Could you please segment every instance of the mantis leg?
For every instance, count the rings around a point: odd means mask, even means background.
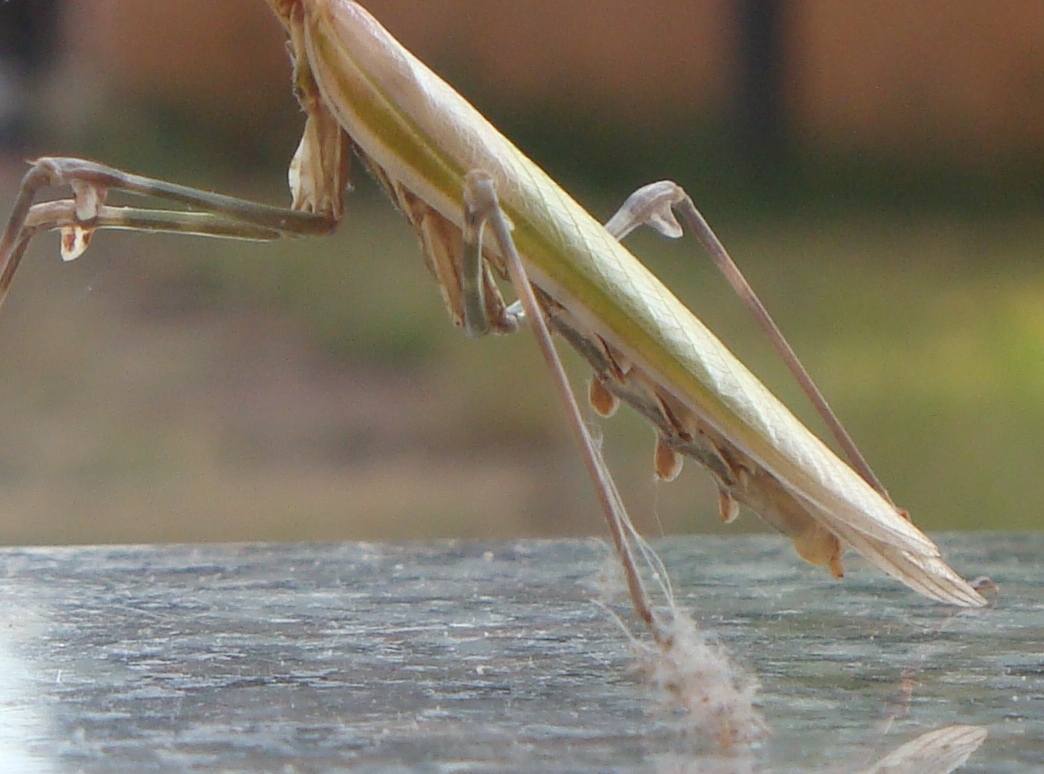
[[[489,216],[483,209],[466,204],[463,232],[463,248],[460,279],[464,332],[472,338],[489,334],[492,324],[485,297],[483,245],[483,228]],[[526,314],[520,299],[502,310],[502,328],[510,332],[517,330]]]
[[[17,268],[32,237],[44,230],[60,229],[62,236],[62,255],[67,261],[76,258],[85,250],[95,229],[104,228],[151,232],[172,232],[224,238],[268,241],[287,236],[327,234],[336,227],[340,213],[319,213],[275,207],[127,173],[95,162],[72,158],[41,158],[34,163],[23,179],[14,207],[0,241],[0,305],[6,296]],[[188,207],[193,210],[171,210],[108,206],[103,202],[110,190],[150,197]],[[72,188],[73,198],[33,204],[42,188],[64,185]]]
[[[680,238],[684,232],[676,217],[676,212],[709,253],[714,263],[749,310],[816,409],[854,468],[865,481],[891,503],[890,496],[808,372],[757,295],[684,189],[673,181],[660,181],[643,187],[634,192],[604,226],[614,237],[621,240],[641,225],[648,225],[669,238]]]
[[[483,171],[472,171],[466,176],[464,194],[466,227],[473,235],[471,242],[477,255],[481,255],[481,236],[486,225],[490,228],[522,307],[544,358],[550,369],[556,390],[565,408],[568,420],[596,489],[616,551],[622,563],[635,610],[661,645],[665,637],[655,617],[636,565],[631,545],[633,528],[612,478],[588,430],[551,337],[546,318],[513,240],[508,220],[500,207],[492,177]]]

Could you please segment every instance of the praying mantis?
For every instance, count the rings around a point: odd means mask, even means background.
[[[598,222],[498,131],[474,107],[396,41],[360,4],[351,0],[267,0],[286,31],[293,64],[293,89],[306,116],[303,135],[290,166],[291,207],[269,206],[128,173],[92,161],[60,157],[38,158],[27,172],[0,243],[0,303],[31,238],[41,231],[59,230],[62,256],[69,261],[85,252],[96,229],[167,232],[256,241],[333,233],[342,219],[353,155],[358,158],[414,229],[453,323],[471,337],[530,329],[546,361],[600,501],[639,617],[657,634],[655,618],[635,563],[634,534],[610,474],[591,436],[555,349],[552,332],[571,344],[593,369],[588,398],[596,412],[607,417],[625,402],[650,422],[657,433],[653,465],[660,480],[673,480],[686,456],[706,467],[718,485],[721,517],[731,522],[744,504],[789,538],[803,558],[841,578],[843,549],[850,545],[880,569],[931,599],[959,606],[980,607],[986,600],[942,560],[939,550],[892,501],[691,199],[678,184],[666,180],[640,188],[606,224]],[[792,415],[620,241],[644,224],[674,239],[686,229],[701,241],[763,327],[831,429],[850,464],[846,464]],[[111,206],[105,202],[109,190],[150,197],[178,208]],[[59,185],[72,189],[70,198],[36,202],[39,190]],[[500,289],[508,283],[518,299],[509,305]]]

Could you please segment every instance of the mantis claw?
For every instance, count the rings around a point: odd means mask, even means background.
[[[504,308],[501,321],[504,332],[509,333],[516,332],[526,321],[525,313],[520,301],[517,301]]]
[[[69,262],[75,260],[83,254],[90,245],[95,229],[87,224],[92,224],[97,220],[101,206],[104,204],[107,194],[107,188],[79,179],[68,181],[74,196],[74,213],[77,223],[60,228],[60,245],[62,261]]]
[[[673,207],[684,199],[686,195],[683,189],[673,181],[659,181],[642,187],[629,196],[623,205],[605,225],[606,230],[620,241],[641,225],[649,225],[665,237],[676,239],[683,236],[683,230],[673,211]]]
[[[70,262],[81,256],[89,246],[93,234],[93,230],[78,225],[61,227],[60,232],[60,249],[61,257],[64,262]]]

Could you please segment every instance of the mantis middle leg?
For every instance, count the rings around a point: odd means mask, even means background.
[[[481,259],[483,229],[488,226],[499,249],[527,320],[550,371],[558,394],[599,498],[615,548],[623,566],[632,602],[638,615],[661,645],[666,643],[666,636],[655,616],[644,588],[631,547],[634,531],[612,477],[591,436],[553,343],[546,318],[511,235],[511,227],[500,206],[492,177],[483,171],[472,171],[466,177],[464,193],[467,249]]]
[[[54,157],[37,159],[24,177],[12,212],[0,241],[0,305],[6,296],[18,266],[32,237],[41,231],[58,229],[62,234],[62,257],[71,261],[86,249],[95,230],[101,228],[154,232],[169,232],[237,239],[267,241],[289,236],[328,234],[335,228],[341,215],[340,211],[316,212],[276,207],[128,173],[99,163],[75,158]],[[150,197],[192,208],[188,210],[174,210],[108,206],[104,201],[111,190]],[[33,203],[42,188],[69,185],[73,198]]]

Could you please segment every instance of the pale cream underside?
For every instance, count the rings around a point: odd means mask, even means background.
[[[470,104],[395,41],[362,7],[346,0],[318,0],[309,5],[306,40],[312,66],[324,98],[348,133],[385,171],[459,227],[462,221],[461,190],[463,173],[480,168],[495,177],[502,204],[515,225],[515,236],[533,281],[591,330],[618,348],[685,405],[771,473],[804,502],[823,523],[884,570],[927,595],[950,602],[981,605],[982,599],[939,558],[938,548],[838,458],[791,414],[664,285],[552,180],[494,128]],[[370,113],[363,114],[354,89],[369,88],[369,98],[380,101],[401,118],[418,143],[452,170],[442,182],[385,140]],[[353,77],[336,77],[328,64],[334,48],[338,73],[353,72]]]

